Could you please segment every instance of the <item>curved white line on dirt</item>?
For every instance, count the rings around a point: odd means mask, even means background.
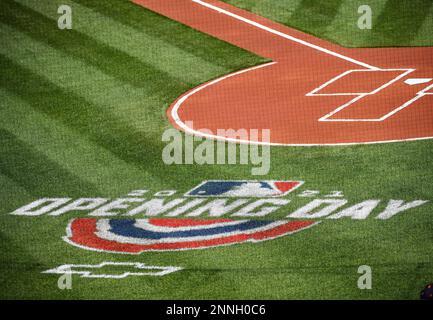
[[[310,146],[348,146],[353,145],[376,144],[433,139],[433,136],[428,137],[412,138],[391,140],[364,142],[338,143],[312,144],[290,144],[254,141],[230,138],[204,133],[189,127],[181,120],[178,114],[178,111],[182,104],[190,97],[200,91],[210,86],[229,78],[251,71],[276,64],[276,62],[269,63],[249,68],[227,75],[201,85],[182,95],[175,103],[171,109],[170,114],[174,122],[187,133],[198,136],[211,139],[236,143],[260,145],[279,146],[301,146],[305,147]],[[373,70],[382,70],[379,68],[340,54],[322,47],[313,44],[286,34],[235,14],[223,9],[200,0],[192,0],[193,2],[234,18],[266,31],[289,40],[302,44],[311,48],[367,68]]]
[[[247,143],[245,144],[254,143],[253,141],[231,138],[223,137],[215,135],[207,134],[193,129],[187,126],[180,118],[178,114],[178,111],[182,104],[190,97],[200,91],[210,86],[229,78],[251,71],[270,66],[275,64],[278,62],[272,62],[249,68],[230,74],[221,77],[207,83],[201,85],[195,88],[181,96],[175,103],[171,109],[170,113],[171,117],[176,124],[186,132],[195,135],[213,139],[227,141],[237,143]],[[267,144],[269,143],[257,142],[255,143],[260,144]]]
[[[184,102],[193,95],[210,86],[229,78],[251,71],[270,66],[275,64],[278,62],[271,62],[262,65],[256,66],[232,73],[203,84],[187,92],[178,98],[171,108],[170,113],[172,119],[176,125],[187,133],[198,136],[215,140],[237,143],[258,145],[281,146],[298,146],[302,147],[323,146],[344,146],[357,145],[376,144],[391,143],[409,141],[413,141],[433,139],[433,137],[410,138],[397,140],[390,140],[366,142],[339,143],[313,144],[290,144],[271,142],[252,141],[225,137],[204,133],[196,130],[186,125],[180,118],[178,114],[178,111]]]

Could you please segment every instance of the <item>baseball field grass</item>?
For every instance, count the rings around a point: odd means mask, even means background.
[[[349,1],[339,0],[318,1],[314,0],[264,0],[260,1],[254,0],[225,0],[223,1],[278,22],[339,44],[348,47],[370,47],[433,46],[432,30],[433,26],[433,2],[429,0],[415,0],[411,1],[391,0],[375,0],[366,2],[361,0],[353,0]],[[369,31],[358,28],[356,21],[362,16],[358,11],[359,6],[369,4],[372,11],[372,22],[374,27]]]
[[[373,145],[334,147],[271,147],[271,170],[262,180],[305,180],[305,189],[319,190],[323,195],[339,189],[351,205],[369,199],[383,200],[367,219],[356,221],[351,219],[325,220],[316,228],[295,235],[257,244],[251,243],[205,250],[124,255],[83,250],[62,241],[68,221],[73,217],[86,216],[85,211],[58,216],[27,217],[11,215],[12,211],[39,198],[56,197],[84,198],[89,197],[119,198],[136,189],[177,190],[179,196],[204,180],[217,179],[236,180],[251,179],[251,165],[164,165],[161,156],[165,143],[161,141],[162,132],[171,127],[165,113],[170,104],[183,93],[207,81],[235,71],[264,63],[268,60],[204,34],[124,0],[43,0],[1,0],[0,8],[0,298],[7,299],[329,299],[417,299],[422,286],[433,281],[433,206],[433,144],[431,140]],[[375,28],[370,32],[356,28],[357,8],[362,1],[343,0],[337,1],[231,0],[226,2],[325,39],[350,47],[433,45],[433,2],[426,0],[411,1],[379,0],[372,1]],[[130,277],[123,279],[94,279],[74,277],[72,290],[59,290],[57,283],[58,276],[40,273],[62,264],[97,264],[103,261],[143,262],[150,265],[181,265],[185,270],[163,277]],[[390,199],[429,200],[426,204],[386,220],[374,219]],[[360,290],[356,285],[359,265],[370,265],[373,270],[373,290]],[[58,30],[59,4],[69,4],[73,11],[73,30]],[[271,218],[282,218],[311,200],[292,194],[290,205],[274,213]]]

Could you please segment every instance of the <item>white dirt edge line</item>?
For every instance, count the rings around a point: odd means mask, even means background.
[[[190,128],[183,123],[180,119],[177,112],[181,104],[191,96],[196,93],[207,87],[231,77],[278,63],[276,62],[272,62],[249,68],[227,75],[197,87],[183,95],[177,100],[170,113],[175,123],[187,133],[215,140],[222,141],[245,144],[279,146],[309,147],[320,146],[347,146],[389,143],[411,141],[416,141],[433,139],[433,136],[401,139],[394,139],[379,141],[356,142],[344,143],[318,143],[306,144],[265,142],[228,138],[203,133]],[[312,44],[300,39],[288,35],[232,13],[223,9],[199,0],[191,0],[198,4],[209,8],[232,17],[279,36],[302,44],[304,45],[340,58],[360,65],[372,70],[381,70],[381,68],[375,67],[342,55],[321,47]]]
[[[233,13],[211,4],[205,2],[200,0],[192,0],[193,2],[203,6],[241,21],[263,30],[286,39],[290,40],[311,48],[322,52],[339,58],[350,62],[364,67],[368,69],[376,70],[381,68],[379,68],[343,55],[325,48],[319,46],[289,35],[271,28],[259,23],[243,17]]]

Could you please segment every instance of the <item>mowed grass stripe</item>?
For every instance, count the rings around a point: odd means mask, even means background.
[[[107,77],[93,68],[68,57],[52,48],[36,41],[22,33],[0,23],[0,34],[4,40],[5,47],[0,47],[0,52],[11,61],[19,61],[21,67],[25,67],[37,77],[45,78],[46,86],[39,86],[40,81],[35,79],[36,85],[25,85],[26,81],[33,78],[25,78],[24,83],[20,82],[21,89],[13,87],[12,83],[19,80],[15,78],[5,88],[22,97],[28,95],[26,101],[34,108],[43,112],[48,112],[49,116],[60,121],[66,126],[93,141],[100,144],[118,157],[152,175],[153,179],[148,176],[145,181],[161,183],[160,178],[164,176],[164,169],[168,176],[172,171],[173,176],[180,179],[175,172],[183,172],[188,175],[188,166],[168,167],[161,160],[162,149],[166,145],[160,142],[163,128],[167,125],[162,115],[165,110],[161,108],[161,102],[154,97],[143,97],[140,90],[132,88],[118,92],[114,87],[117,83],[120,90],[125,89],[117,82],[112,83],[113,89],[101,92],[101,85]],[[125,95],[138,99],[135,109],[131,104],[125,106],[119,100]],[[196,169],[203,175],[206,171],[210,177],[214,171],[227,171],[209,165],[206,169]],[[74,84],[79,83],[81,78],[93,79],[97,84],[94,88],[85,83],[84,86]],[[118,106],[114,105],[110,108],[104,105],[106,99],[120,102]],[[62,61],[68,61],[68,74],[63,74]],[[31,98],[35,94],[43,96],[43,100],[39,102]],[[158,164],[160,171],[156,172],[152,164]],[[155,106],[162,110],[151,110]],[[161,113],[161,119],[154,116]],[[164,179],[162,183],[170,183]],[[105,97],[98,101],[99,96]],[[118,172],[118,168],[111,170]],[[230,167],[228,171],[234,170]]]
[[[326,31],[323,35],[328,39],[331,39],[340,43],[344,43],[348,47],[370,47],[371,30],[367,29],[360,29],[358,26],[358,21],[361,15],[357,12],[359,7],[365,4],[365,0],[357,0],[355,1],[343,1],[336,16],[334,18],[332,22],[326,27]],[[386,1],[382,0],[371,0],[368,4],[372,11],[372,25],[375,26],[378,18],[385,6]],[[350,37],[346,36],[349,34],[353,36]]]
[[[370,38],[371,46],[399,46],[411,44],[413,39],[417,36],[419,30],[433,5],[433,1],[429,0],[414,0],[410,1],[392,0],[388,0],[383,10],[377,20],[377,22],[372,30],[372,37]],[[430,32],[430,38],[432,33]]]
[[[34,196],[25,188],[14,180],[4,174],[0,173],[0,202],[2,205],[2,211],[6,213],[12,212],[17,208],[23,205],[23,203],[28,203],[34,200]],[[0,218],[0,226],[3,224],[3,220]],[[0,236],[2,233],[0,231]]]
[[[4,129],[0,129],[0,172],[8,177],[24,188],[33,195],[39,197],[52,197],[53,195],[60,196],[69,196],[76,197],[98,193],[95,187],[81,180],[54,162],[50,160],[44,155],[34,149],[34,147],[23,142],[10,132]]]
[[[36,40],[19,31],[0,23],[0,36],[3,40],[3,44],[0,48],[0,52],[12,60],[17,61],[23,66],[31,70],[92,103],[121,119],[128,121],[132,126],[149,129],[163,124],[162,119],[151,119],[152,112],[158,105],[160,97],[147,90],[136,88],[108,75],[91,65],[86,64],[81,60],[67,55],[63,52]]]
[[[114,153],[117,157],[143,170],[148,170],[154,177],[159,179],[161,184],[171,186],[185,183],[184,177],[189,175],[190,166],[167,166],[161,160],[162,149],[165,145],[155,136],[136,130],[127,122],[113,116],[98,106],[91,103],[45,78],[15,62],[4,55],[0,55],[0,61],[3,71],[0,75],[1,84],[4,89],[19,96],[35,109],[39,110],[60,121],[67,126]],[[204,176],[204,169],[196,166],[195,174]],[[219,169],[214,166],[209,166],[206,170],[210,174]]]
[[[276,13],[261,4],[268,2],[273,3],[273,0],[221,0],[228,3],[251,11],[275,21],[348,47],[421,46],[433,46],[432,18],[430,11],[433,5],[432,0],[416,0],[412,1],[390,0],[371,0],[367,3],[362,0],[329,0],[325,1],[303,0],[299,3],[295,13],[291,13],[293,9],[293,2],[281,0],[281,8]],[[372,10],[373,25],[371,30],[367,29],[360,30],[357,26],[358,19],[362,16],[357,12],[360,5],[369,5]],[[281,19],[282,12],[288,12],[287,19]]]
[[[134,4],[129,0],[75,0],[74,2],[110,18],[110,21],[119,23],[134,29],[141,33],[165,43],[169,43],[171,47],[176,47],[184,53],[198,57],[202,60],[223,68],[232,71],[248,67],[268,60],[259,57],[247,51],[234,46],[193,29],[180,23],[162,16],[156,13]],[[199,74],[206,71],[195,68],[190,72]],[[146,46],[143,50],[149,50]],[[183,55],[177,59],[183,59]]]
[[[149,63],[144,63],[133,57],[117,49],[101,43],[90,37],[75,30],[70,30],[63,32],[57,28],[56,21],[48,18],[22,5],[12,1],[7,0],[0,3],[1,14],[0,12],[1,21],[27,34],[38,41],[43,42],[65,53],[81,60],[124,82],[136,87],[145,88],[152,92],[162,94],[161,92],[167,85],[173,90],[185,91],[191,84],[184,83],[178,79],[174,78],[155,67]],[[34,24],[27,23],[29,20],[33,22]],[[33,25],[37,25],[36,29]]]
[[[39,41],[22,32],[15,30],[11,27],[3,25],[0,30],[7,46],[3,47],[3,53],[11,62],[19,61],[20,67],[24,66],[24,73],[29,71],[34,76],[36,85],[25,85],[21,82],[16,88],[9,82],[8,90],[17,95],[24,95],[27,102],[34,108],[60,121],[65,125],[85,136],[90,140],[100,144],[120,158],[142,170],[153,173],[153,181],[171,185],[165,176],[184,182],[178,173],[189,176],[189,166],[177,166],[166,167],[161,160],[161,152],[164,144],[159,142],[162,132],[162,128],[167,126],[164,113],[167,106],[164,101],[173,101],[180,92],[173,94],[169,83],[165,86],[166,93],[163,97],[159,96],[147,97],[138,89],[132,90],[127,83],[122,86],[122,82],[110,82],[110,87],[106,88],[103,84],[108,77],[104,73],[80,60]],[[127,100],[130,96],[135,98],[132,103],[136,106],[142,103],[141,108],[135,108],[121,103],[116,109],[114,92],[120,92],[119,97]],[[197,175],[212,177],[215,171],[221,171],[221,167],[206,166],[207,168],[197,168]],[[33,93],[47,92],[39,103],[34,101]],[[114,107],[107,111],[105,103],[110,104]],[[235,168],[231,167],[222,171],[234,172]],[[46,85],[40,87],[40,77]],[[25,77],[24,83],[33,77]],[[241,172],[248,172],[248,168],[244,168]],[[95,82],[95,86],[91,86],[91,82]],[[85,81],[81,79],[90,79]],[[57,95],[60,90],[61,94]]]
[[[235,6],[242,9],[247,10],[271,19],[278,22],[283,23],[287,21],[291,18],[302,1],[303,0],[293,0],[289,1],[285,0],[263,0],[259,1],[253,0],[231,0],[230,3]]]
[[[0,120],[0,128],[6,129],[28,145],[32,145],[37,151],[43,154],[51,161],[55,162],[60,166],[86,182],[96,186],[103,196],[119,196],[119,192],[127,193],[133,188],[143,188],[143,181],[152,181],[152,176],[144,170],[140,170],[116,157],[113,153],[78,134],[60,122],[32,108],[29,104],[18,97],[0,89],[0,99],[2,103],[0,109],[2,116]],[[97,194],[90,194],[87,196],[98,196]],[[8,187],[1,190],[9,190]]]
[[[326,27],[333,21],[339,10],[339,8],[342,4],[343,0],[327,1],[323,1],[319,2],[314,0],[302,0],[301,2],[292,16],[287,22],[288,23],[302,30],[307,30],[311,33],[317,36],[323,36],[326,32]]]
[[[176,79],[183,82],[188,83],[192,81],[197,82],[204,78],[210,78],[215,74],[221,74],[228,71],[226,69],[204,60],[199,57],[172,45],[168,42],[154,37],[127,26],[74,2],[68,2],[73,11],[73,29],[94,39],[103,44],[115,49],[123,52],[135,58],[145,64],[151,62],[153,67],[158,69]],[[52,20],[52,28],[56,27],[59,15],[55,9],[65,1],[57,0],[47,0],[43,1],[25,0],[16,1]]]
[[[432,6],[429,11],[427,15],[426,15],[423,23],[419,29],[417,35],[412,39],[411,44],[411,45],[422,46],[431,46],[433,45],[433,41],[429,38],[433,33],[433,6]]]

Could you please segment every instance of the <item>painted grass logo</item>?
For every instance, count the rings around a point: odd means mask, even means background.
[[[285,195],[299,187],[303,184],[303,181],[251,181],[245,180],[231,181],[211,180],[209,181],[205,181],[185,194],[185,196],[194,197],[280,197]]]
[[[63,239],[72,245],[91,250],[108,252],[137,254],[148,251],[170,251],[200,249],[238,244],[249,242],[253,243],[269,240],[291,234],[313,226],[320,222],[309,220],[290,221],[286,220],[263,220],[203,219],[179,218],[119,219],[76,218],[72,220],[67,229],[67,236]],[[214,180],[203,182],[185,194],[185,197],[202,197],[206,198],[217,197],[232,197],[236,198],[247,197],[261,198],[272,197],[281,197],[291,192],[303,184],[303,181],[229,181]]]
[[[312,220],[299,221],[277,220],[242,220],[220,219],[175,219],[171,218],[139,219],[107,219],[79,218],[72,220],[68,228],[68,236],[63,239],[73,245],[92,250],[108,252],[137,254],[148,251],[168,251],[200,249],[250,242],[260,242],[291,234],[313,226],[320,223]]]
[[[143,263],[133,262],[104,262],[95,265],[89,264],[67,264],[59,266],[55,268],[44,271],[43,273],[64,275],[59,278],[59,289],[72,289],[70,276],[74,274],[79,275],[83,278],[99,278],[122,279],[131,276],[149,276],[160,277],[183,269],[179,267],[169,266],[150,266]],[[67,279],[67,282],[64,282],[61,286],[60,279]],[[129,269],[129,272],[124,270]],[[120,270],[115,270],[117,268]]]
[[[209,129],[197,129],[201,136],[194,136],[186,134],[184,139],[180,131],[173,129],[166,129],[162,136],[162,142],[169,142],[164,148],[162,152],[162,159],[165,164],[170,165],[176,164],[179,165],[184,164],[215,165],[237,164],[246,165],[251,164],[256,167],[251,169],[251,175],[265,175],[269,173],[270,167],[270,129],[240,129],[236,130],[232,129],[217,129],[215,133]],[[189,128],[194,128],[193,122],[185,122]],[[225,137],[224,141],[218,141],[214,139],[217,137]],[[233,143],[226,142],[242,142],[239,146]],[[197,141],[201,143],[196,145]]]
[[[342,191],[333,191],[323,195],[318,190],[305,190],[297,194],[293,192],[303,185],[303,181],[291,180],[211,180],[204,181],[185,193],[182,197],[174,198],[176,190],[158,191],[148,198],[149,190],[134,190],[126,196],[117,199],[99,198],[41,198],[10,213],[17,216],[48,216],[55,217],[73,213],[77,214],[84,213],[89,217],[77,217],[72,219],[67,227],[66,236],[62,239],[72,245],[85,249],[106,252],[137,254],[148,251],[170,251],[200,249],[246,243],[256,243],[292,234],[314,226],[324,220],[331,221],[338,219],[365,220],[376,211],[375,219],[387,220],[398,214],[425,204],[427,200],[406,201],[402,200],[391,200],[378,212],[382,200],[370,199],[349,205]],[[262,220],[271,213],[281,212],[294,198],[310,201],[298,208],[284,213],[285,218]],[[290,194],[292,199],[285,198]]]

